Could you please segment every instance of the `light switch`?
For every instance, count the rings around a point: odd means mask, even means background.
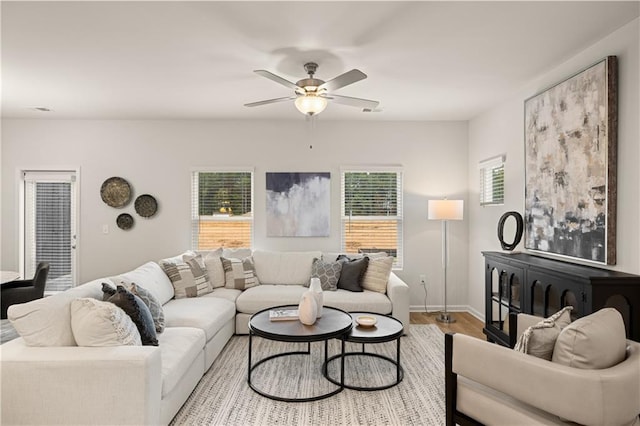
[[[102,227],[102,230],[103,234],[109,234],[109,226],[108,224],[104,224]]]

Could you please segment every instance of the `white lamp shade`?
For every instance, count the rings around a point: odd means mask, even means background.
[[[463,220],[463,210],[464,200],[428,200],[428,220]]]
[[[317,114],[321,112],[326,108],[327,104],[327,100],[323,97],[318,96],[316,95],[309,94],[297,97],[295,101],[295,106],[301,113],[311,115]]]

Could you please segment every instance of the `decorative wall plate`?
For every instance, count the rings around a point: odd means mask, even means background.
[[[112,207],[119,208],[126,206],[131,201],[132,191],[130,185],[126,180],[120,177],[111,177],[104,181],[100,190],[100,194],[103,202]]]
[[[136,198],[134,205],[136,212],[142,217],[148,218],[153,216],[157,211],[158,206],[156,199],[152,196],[148,194],[143,194]]]
[[[133,218],[130,214],[126,213],[122,213],[117,217],[116,221],[117,225],[120,229],[127,230],[131,229],[134,223],[134,219]]]

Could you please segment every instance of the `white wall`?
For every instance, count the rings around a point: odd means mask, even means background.
[[[31,120],[8,119],[2,120],[2,244],[1,263],[3,269],[18,269],[18,169],[27,168],[80,167],[80,207],[79,282],[123,272],[146,262],[177,254],[190,247],[190,173],[193,169],[226,166],[255,166],[255,248],[278,250],[315,250],[338,251],[340,244],[340,165],[400,165],[404,166],[405,212],[404,242],[405,266],[398,274],[411,286],[413,307],[423,306],[424,292],[418,284],[418,274],[426,274],[430,290],[428,304],[436,307],[442,303],[440,253],[440,223],[426,221],[427,199],[433,197],[467,198],[467,125],[463,122],[430,123],[414,122],[325,122],[320,118],[313,129],[301,118],[295,121],[279,122],[257,121],[175,121]],[[331,233],[330,238],[267,238],[265,226],[265,173],[269,171],[330,171],[332,180]],[[151,219],[142,219],[135,214],[132,204],[121,210],[110,208],[101,201],[99,190],[103,181],[110,176],[123,176],[133,185],[135,195],[150,193],[159,200],[159,213]],[[451,223],[451,256],[453,260],[449,281],[449,305],[467,305],[467,222]],[[125,232],[115,226],[115,217],[122,211],[132,213],[136,221],[133,229]],[[109,224],[110,234],[102,234],[102,224]]]
[[[484,261],[480,251],[501,250],[496,234],[497,222],[503,213],[510,210],[524,212],[524,100],[609,55],[617,55],[619,68],[618,105],[619,122],[618,129],[617,265],[608,268],[640,274],[640,226],[638,221],[640,208],[640,159],[639,58],[640,43],[639,20],[637,19],[533,81],[512,97],[469,122],[469,186],[470,190],[469,231],[468,299],[470,307],[484,318]],[[478,162],[489,157],[506,153],[505,176],[505,202],[504,206],[480,207],[478,200]],[[523,250],[523,243],[516,250]]]

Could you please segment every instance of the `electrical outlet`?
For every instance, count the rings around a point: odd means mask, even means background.
[[[420,282],[422,285],[426,285],[426,275],[424,274],[420,274],[419,277]]]

